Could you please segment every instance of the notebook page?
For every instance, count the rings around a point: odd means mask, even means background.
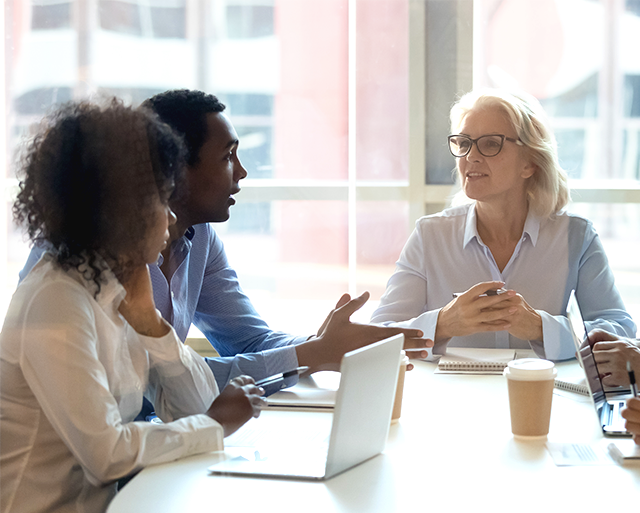
[[[336,392],[339,387],[340,379],[340,374],[336,372],[319,372],[309,377],[301,378],[295,386],[282,390],[266,398],[268,409],[303,409],[307,410],[322,409],[327,409],[332,410],[335,404]]]
[[[435,373],[461,373],[484,374],[501,374],[508,363],[517,357],[516,349],[469,348],[457,348],[447,348],[446,354],[441,357]]]

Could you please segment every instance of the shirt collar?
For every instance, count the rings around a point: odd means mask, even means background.
[[[465,231],[464,230],[463,248],[466,248],[469,243],[475,238],[479,241],[480,239],[479,235],[477,231],[477,224],[476,219],[477,219],[475,207],[475,202],[469,206],[467,211]]]
[[[192,226],[190,226],[186,231],[184,235],[189,241],[191,241],[195,235],[195,228]]]
[[[479,241],[481,240],[477,231],[477,216],[475,202],[468,209],[464,234],[463,247],[464,248],[475,238]],[[529,210],[525,223],[522,236],[527,235],[531,241],[532,245],[535,247],[538,238],[541,220],[537,217]]]
[[[97,297],[97,300],[100,305],[114,304],[118,306],[126,295],[126,291],[124,288],[111,271],[102,272],[106,281],[101,284],[101,290]]]
[[[533,246],[535,247],[538,239],[541,221],[540,218],[536,217],[530,210],[526,219],[523,231],[523,235],[527,234]]]
[[[190,226],[185,232],[183,236],[175,240],[172,244],[172,251],[179,246],[185,246],[190,247],[189,244],[193,239],[195,235],[195,226]],[[158,260],[156,264],[159,268],[164,263],[164,258],[161,253]]]

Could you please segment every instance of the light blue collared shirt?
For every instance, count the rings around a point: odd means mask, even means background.
[[[167,280],[158,265],[149,265],[156,306],[167,321],[171,323],[180,339],[185,340],[192,322],[200,330],[222,357],[205,359],[214,374],[220,390],[234,377],[244,374],[252,376],[256,381],[272,375],[294,369],[299,365],[294,345],[307,339],[272,330],[256,311],[251,302],[241,289],[236,273],[230,266],[221,240],[209,224],[200,224],[190,228],[183,237],[173,242],[170,253],[171,279]],[[20,275],[21,281],[38,261],[46,249],[46,245],[34,246]],[[296,384],[298,377],[287,378],[286,386]],[[274,392],[277,388],[264,387],[267,394]]]
[[[515,338],[506,331],[479,333],[436,343],[433,354],[443,354],[447,345],[454,347],[531,348],[541,357],[556,360],[573,358],[575,351],[570,326],[565,313],[570,292],[574,288],[588,329],[600,328],[620,336],[635,337],[636,325],[626,311],[616,287],[603,247],[590,221],[563,211],[549,219],[540,219],[529,213],[520,239],[509,262],[501,272],[477,231],[475,205],[471,204],[453,208],[419,219],[402,252],[371,322],[397,325],[421,329],[427,338],[434,338],[439,311],[452,300],[452,293],[465,291],[477,283],[487,281],[505,281],[505,287],[517,291],[542,318],[543,341],[527,341]]]

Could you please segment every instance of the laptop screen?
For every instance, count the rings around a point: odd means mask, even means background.
[[[600,407],[606,400],[605,394],[597,366],[588,337],[588,333],[581,314],[575,295],[575,291],[571,291],[570,297],[567,307],[567,316],[571,325],[578,358],[582,365],[587,379],[587,385],[591,392],[596,407]]]

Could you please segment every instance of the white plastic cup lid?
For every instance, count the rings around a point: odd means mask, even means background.
[[[557,371],[553,362],[548,360],[533,358],[524,358],[522,359],[512,360],[505,369],[504,375],[510,377],[508,379],[532,381],[551,379],[555,378]]]

